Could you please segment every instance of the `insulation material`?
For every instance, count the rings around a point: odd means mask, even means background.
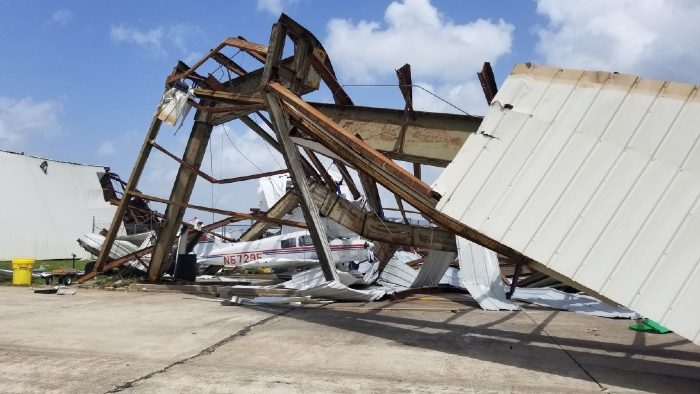
[[[621,318],[636,319],[642,316],[624,307],[606,304],[595,298],[584,294],[573,294],[550,288],[517,288],[511,298],[512,299],[524,301],[533,304],[550,308],[562,310],[566,310],[589,315],[610,318]]]
[[[656,321],[696,343],[700,343],[700,315],[696,312],[700,295],[700,214],[700,97],[697,86],[646,79],[631,75],[563,69],[522,64],[516,66],[495,97],[477,133],[466,140],[454,161],[441,173],[434,190],[442,195],[436,209],[467,226],[523,254],[534,261],[533,266],[555,272],[589,294],[602,296]]]
[[[29,257],[37,259],[69,259],[73,253],[80,258],[87,258],[91,256],[81,248],[76,241],[84,233],[93,231],[93,224],[97,228],[110,226],[116,207],[105,201],[100,180],[106,171],[104,167],[85,165],[56,161],[8,152],[0,151],[0,185],[3,185],[3,191],[0,195],[0,209],[2,224],[0,228],[0,260],[9,260],[19,257]]]
[[[391,258],[378,278],[377,283],[382,286],[398,290],[409,289],[416,279],[419,272],[406,264],[410,262],[421,258],[421,255],[415,253],[403,251],[397,251]]]
[[[430,250],[423,264],[420,269],[416,278],[410,287],[428,287],[437,286],[440,282],[448,268],[450,264],[454,261],[456,254],[452,252]]]
[[[179,121],[181,126],[192,106],[188,103],[188,99],[194,99],[193,89],[190,89],[185,85],[182,90],[175,87],[171,88],[163,94],[159,107],[160,109],[157,115],[158,119],[176,127]]]
[[[496,253],[490,250],[465,239],[457,237],[457,245],[459,258],[461,285],[460,287],[466,288],[470,294],[484,310],[520,310],[520,308],[505,297],[506,291],[505,285],[501,279],[498,259]]]

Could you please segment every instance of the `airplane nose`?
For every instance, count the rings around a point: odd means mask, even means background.
[[[374,247],[374,243],[367,241],[365,241],[365,245],[364,243],[365,248],[369,249],[373,249]]]

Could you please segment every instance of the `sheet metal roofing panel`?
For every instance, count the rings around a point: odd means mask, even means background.
[[[522,64],[516,66],[494,99],[477,135],[468,139],[454,160],[436,181],[435,190],[443,195],[437,207],[442,212],[520,252],[539,263],[608,298],[657,321],[700,344],[700,320],[696,306],[700,299],[700,218],[698,214],[700,191],[700,98],[697,86],[652,80],[629,75],[553,68]]]
[[[100,228],[109,226],[116,208],[104,200],[102,189],[99,179],[106,172],[104,167],[83,165],[49,160],[15,153],[0,151],[0,184],[3,191],[0,196],[0,260],[7,260],[19,257],[29,257],[40,259],[70,258],[72,253],[82,257],[90,256],[76,243],[79,236],[92,231],[93,219]],[[43,172],[39,165],[47,161],[47,172]]]
[[[437,286],[447,270],[451,262],[455,261],[456,254],[452,252],[439,251],[435,250],[430,250],[414,281],[413,282],[410,287],[424,287]]]
[[[484,247],[463,238],[456,237],[459,263],[460,287],[467,289],[471,296],[475,299],[482,309],[489,310],[506,310],[513,311],[522,309],[506,298],[506,288],[501,278],[498,258],[496,253]]]

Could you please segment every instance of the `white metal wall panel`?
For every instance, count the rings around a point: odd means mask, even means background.
[[[453,161],[436,181],[435,190],[443,195],[437,209],[586,287],[663,324],[695,342],[700,344],[700,321],[696,306],[700,299],[700,201],[700,97],[697,86],[646,79],[630,75],[562,69],[522,64],[516,66],[496,96],[476,136],[469,138]]]
[[[105,171],[104,167],[82,165],[55,161],[7,152],[0,151],[0,183],[2,192],[0,196],[0,260],[8,260],[19,257],[31,257],[37,259],[47,259],[70,258],[73,252],[80,257],[87,257],[85,252],[77,243],[78,236],[92,231],[93,217],[98,227],[109,227],[116,208],[104,200],[103,194],[99,178]],[[44,160],[48,165],[46,174],[39,167]]]

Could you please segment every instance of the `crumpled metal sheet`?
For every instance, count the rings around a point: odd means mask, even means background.
[[[341,283],[336,281],[330,281],[315,287],[300,291],[303,296],[310,296],[316,298],[335,300],[352,301],[363,301],[367,302],[377,300],[383,297],[387,292],[386,290],[378,288],[363,290],[352,289]]]
[[[553,288],[517,288],[511,298],[546,307],[555,309],[566,310],[596,316],[610,318],[623,318],[634,319],[642,317],[639,314],[624,307],[610,305],[588,295],[567,293]]]
[[[378,278],[377,283],[383,286],[397,290],[409,289],[418,275],[418,271],[407,265],[407,263],[415,260],[421,258],[420,254],[410,252],[398,251],[391,258]]]
[[[452,267],[448,267],[442,278],[440,279],[439,284],[444,285],[449,285],[455,287],[462,287],[461,285],[460,270],[456,268]]]
[[[500,277],[500,271],[498,259],[496,253],[482,246],[476,244],[461,237],[457,237],[457,245],[459,258],[461,285],[468,290],[470,294],[479,304],[484,310],[507,310],[512,311],[522,309],[505,298],[506,290],[505,286]]]
[[[322,271],[321,267],[316,267],[294,274],[291,279],[281,284],[283,287],[291,289],[304,290],[317,287],[326,282],[326,280]],[[347,286],[355,283],[359,280],[349,273],[336,270],[339,279],[342,284]]]
[[[435,250],[430,250],[425,261],[419,271],[417,276],[410,287],[420,287],[437,286],[440,282],[443,276],[447,270],[450,264],[455,258],[456,254],[452,252],[439,251]]]

